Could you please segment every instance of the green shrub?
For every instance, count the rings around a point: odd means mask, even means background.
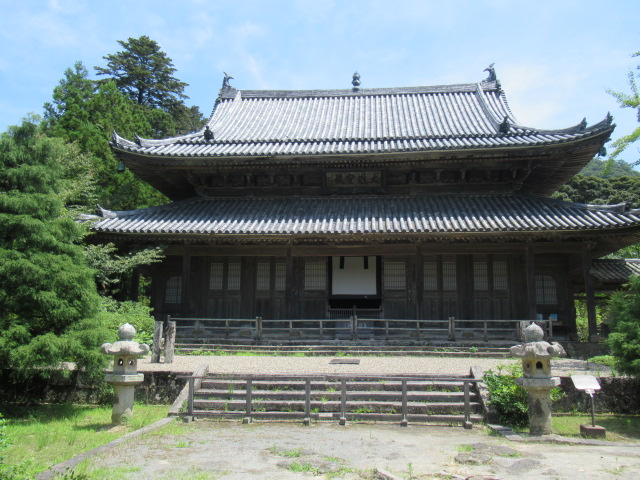
[[[140,343],[151,344],[153,339],[154,323],[155,321],[151,314],[151,308],[139,302],[129,301],[119,302],[111,298],[103,297],[100,311],[97,315],[102,324],[105,327],[114,334],[114,339],[119,327],[126,323],[131,324],[136,330],[136,335],[134,340]],[[104,339],[104,342],[111,341],[110,339]]]
[[[640,377],[640,277],[633,275],[630,280],[627,291],[617,291],[612,297],[610,303],[610,315],[609,322],[611,332],[606,342],[611,350],[612,355],[616,358],[616,368],[622,373]]]
[[[508,366],[498,366],[497,371],[489,370],[484,374],[484,381],[489,389],[491,405],[496,409],[501,424],[515,428],[522,428],[528,426],[528,398],[526,390],[515,383],[515,378],[523,375],[521,365],[510,365]]]
[[[599,356],[595,356],[588,359],[587,361],[592,363],[596,363],[610,367],[615,370],[616,364],[616,359],[614,356],[610,355],[601,355]]]
[[[527,427],[529,424],[528,407],[528,394],[526,390],[515,383],[515,379],[522,376],[523,373],[521,364],[506,365],[498,366],[497,371],[489,370],[484,374],[484,381],[489,390],[489,398],[491,405],[495,407],[501,424],[507,426],[518,429]],[[564,395],[560,388],[553,388],[550,393],[552,401],[559,400]]]

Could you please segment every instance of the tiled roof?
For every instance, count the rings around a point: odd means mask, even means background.
[[[640,275],[640,259],[603,259],[599,260],[594,260],[590,272],[594,277],[601,281],[622,283],[627,281],[631,275]]]
[[[611,130],[611,118],[589,127],[584,123],[562,130],[544,130],[520,126],[509,108],[499,83],[486,81],[482,83],[429,87],[345,90],[277,91],[242,91],[231,88],[222,89],[213,113],[206,126],[213,135],[212,139],[205,139],[205,129],[193,134],[162,140],[148,140],[137,137],[133,142],[114,134],[112,146],[117,150],[150,156],[189,157],[304,156],[321,155],[368,154],[538,146],[570,142]]]
[[[200,197],[142,210],[115,212],[103,210],[93,227],[94,231],[129,234],[169,234],[239,236],[290,235],[298,236],[315,235],[346,235],[453,234],[466,234],[512,232],[542,232],[607,230],[640,225],[640,210],[625,210],[624,206],[593,206],[568,203],[530,195],[506,194],[502,195],[455,195],[328,197],[260,197],[210,198]]]

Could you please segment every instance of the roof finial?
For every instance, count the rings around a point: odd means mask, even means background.
[[[506,134],[510,132],[509,131],[511,126],[509,121],[508,116],[505,116],[502,123],[499,125],[499,129],[500,133]]]
[[[235,78],[224,72],[224,77],[222,85],[222,89],[232,88],[232,87],[229,82],[229,80]]]
[[[587,126],[587,121],[585,116],[579,125],[579,132],[581,132],[585,130]]]
[[[494,67],[495,63],[493,63],[483,70],[489,72],[488,78],[484,80],[486,81],[484,82],[495,82],[497,79]]]
[[[210,129],[208,124],[205,128],[204,132],[204,136],[205,140],[210,141],[214,139],[214,135],[212,131]]]
[[[358,91],[361,84],[360,80],[360,76],[358,72],[357,71],[353,74],[352,79],[353,90],[354,92]]]

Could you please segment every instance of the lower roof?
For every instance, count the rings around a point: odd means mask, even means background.
[[[369,196],[279,197],[235,197],[215,198],[197,197],[161,206],[129,211],[115,211],[101,210],[100,216],[87,216],[85,220],[94,220],[93,231],[105,233],[144,235],[192,235],[262,237],[266,236],[401,235],[430,234],[463,236],[467,234],[498,234],[504,232],[542,233],[596,231],[610,232],[631,227],[640,227],[640,210],[627,210],[624,205],[600,206],[569,203],[531,195],[512,194],[475,195]]]
[[[614,283],[626,283],[632,275],[640,275],[640,259],[597,259],[599,260],[594,260],[590,271],[591,275],[601,282]]]

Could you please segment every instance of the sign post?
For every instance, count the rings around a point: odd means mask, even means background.
[[[585,425],[580,425],[581,435],[587,437],[602,438],[606,438],[606,428],[595,425],[595,399],[594,395],[596,391],[600,390],[600,385],[596,377],[589,375],[573,375],[571,378],[576,389],[583,391],[589,395],[591,399],[591,415],[592,419],[591,426]]]

